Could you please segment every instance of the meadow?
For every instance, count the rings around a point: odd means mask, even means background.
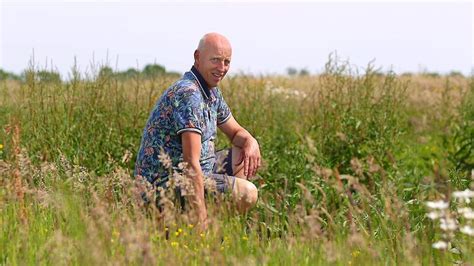
[[[228,196],[207,200],[211,225],[205,233],[196,230],[187,213],[177,210],[171,197],[164,213],[142,201],[141,192],[151,193],[149,186],[132,177],[134,161],[148,114],[161,93],[179,76],[175,74],[141,75],[138,71],[125,78],[92,67],[89,73],[82,73],[73,67],[67,80],[41,78],[34,63],[25,73],[24,80],[0,80],[0,265],[50,264],[55,265],[123,265],[208,265],[221,264],[246,265],[445,265],[474,263],[474,233],[466,229],[473,228],[471,192],[474,188],[474,78],[460,75],[437,75],[381,73],[372,65],[360,69],[332,57],[326,64],[325,72],[317,75],[271,76],[233,75],[223,81],[221,88],[234,116],[260,143],[264,164],[255,183],[260,190],[257,207],[244,215],[238,215]],[[229,147],[228,141],[219,133],[217,148]],[[460,196],[454,191],[468,191]]]

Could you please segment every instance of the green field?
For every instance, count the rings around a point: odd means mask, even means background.
[[[457,75],[399,75],[378,72],[370,65],[365,69],[354,69],[350,64],[333,60],[327,63],[325,72],[319,75],[285,76],[263,76],[235,75],[224,79],[221,89],[237,121],[252,133],[260,143],[265,165],[255,183],[259,189],[259,200],[256,208],[245,215],[238,215],[229,198],[208,201],[210,229],[202,234],[190,223],[188,215],[170,207],[161,214],[152,206],[144,206],[140,196],[143,185],[132,178],[133,165],[146,119],[157,98],[176,78],[175,74],[142,75],[139,71],[128,77],[120,77],[107,70],[98,73],[80,73],[73,69],[67,81],[44,78],[37,69],[31,68],[24,74],[24,80],[2,80],[0,86],[0,265],[60,264],[100,265],[109,264],[211,265],[218,264],[253,265],[257,264],[304,265],[449,265],[455,263],[474,263],[474,237],[460,231],[461,226],[473,226],[472,220],[463,217],[458,210],[462,207],[474,207],[472,203],[462,203],[453,199],[451,192],[474,188],[471,172],[474,164],[474,78]],[[439,220],[428,219],[426,202],[443,199],[452,203],[444,215],[458,221],[455,229],[442,231]],[[434,249],[432,244],[442,239],[450,243],[445,250]],[[217,146],[222,148],[230,145],[223,135],[219,135]]]

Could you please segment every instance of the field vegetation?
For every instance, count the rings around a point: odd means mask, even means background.
[[[129,70],[119,75],[108,67],[93,67],[91,73],[80,73],[74,66],[67,80],[33,65],[20,78],[0,80],[0,264],[79,264],[83,265],[126,264],[198,264],[365,265],[404,265],[474,263],[474,232],[463,229],[474,227],[466,209],[474,207],[468,192],[474,189],[474,78],[460,75],[399,75],[379,72],[372,64],[360,70],[336,58],[330,58],[323,73],[315,75],[267,76],[237,75],[226,77],[221,87],[225,98],[237,120],[255,136],[261,145],[264,165],[256,182],[260,196],[257,207],[245,215],[238,215],[228,196],[207,199],[211,223],[207,231],[199,232],[191,222],[188,213],[176,209],[171,195],[163,213],[144,203],[141,196],[144,191],[153,197],[152,188],[131,176],[143,128],[153,105],[164,90],[178,77],[152,66],[147,71]],[[222,149],[230,144],[220,133],[217,146]],[[454,221],[455,226],[446,226],[446,221]],[[454,191],[468,191],[462,197]]]

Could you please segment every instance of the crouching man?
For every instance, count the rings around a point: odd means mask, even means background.
[[[250,133],[237,123],[217,86],[226,74],[230,66],[232,51],[229,41],[223,36],[217,33],[209,33],[203,37],[194,53],[194,66],[165,91],[154,107],[144,129],[135,167],[135,176],[140,175],[157,187],[166,187],[167,182],[173,178],[158,157],[161,150],[170,156],[173,169],[177,167],[180,162],[186,162],[188,168],[186,172],[194,187],[194,192],[190,199],[190,204],[197,214],[198,221],[204,228],[207,220],[207,211],[204,199],[204,176],[213,179],[216,184],[217,191],[221,193],[230,192],[235,200],[238,211],[245,212],[256,204],[258,196],[257,188],[247,178],[255,176],[257,170],[261,165],[261,158],[259,145],[255,139]],[[218,128],[228,137],[232,144],[232,148],[225,154],[221,152],[215,153],[214,144]],[[224,162],[224,167],[217,166],[217,161]]]

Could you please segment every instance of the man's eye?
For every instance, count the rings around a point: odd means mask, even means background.
[[[212,58],[211,61],[212,63],[216,63],[220,62],[220,59],[218,58]]]
[[[230,60],[224,60],[224,64],[227,66],[230,65]]]

